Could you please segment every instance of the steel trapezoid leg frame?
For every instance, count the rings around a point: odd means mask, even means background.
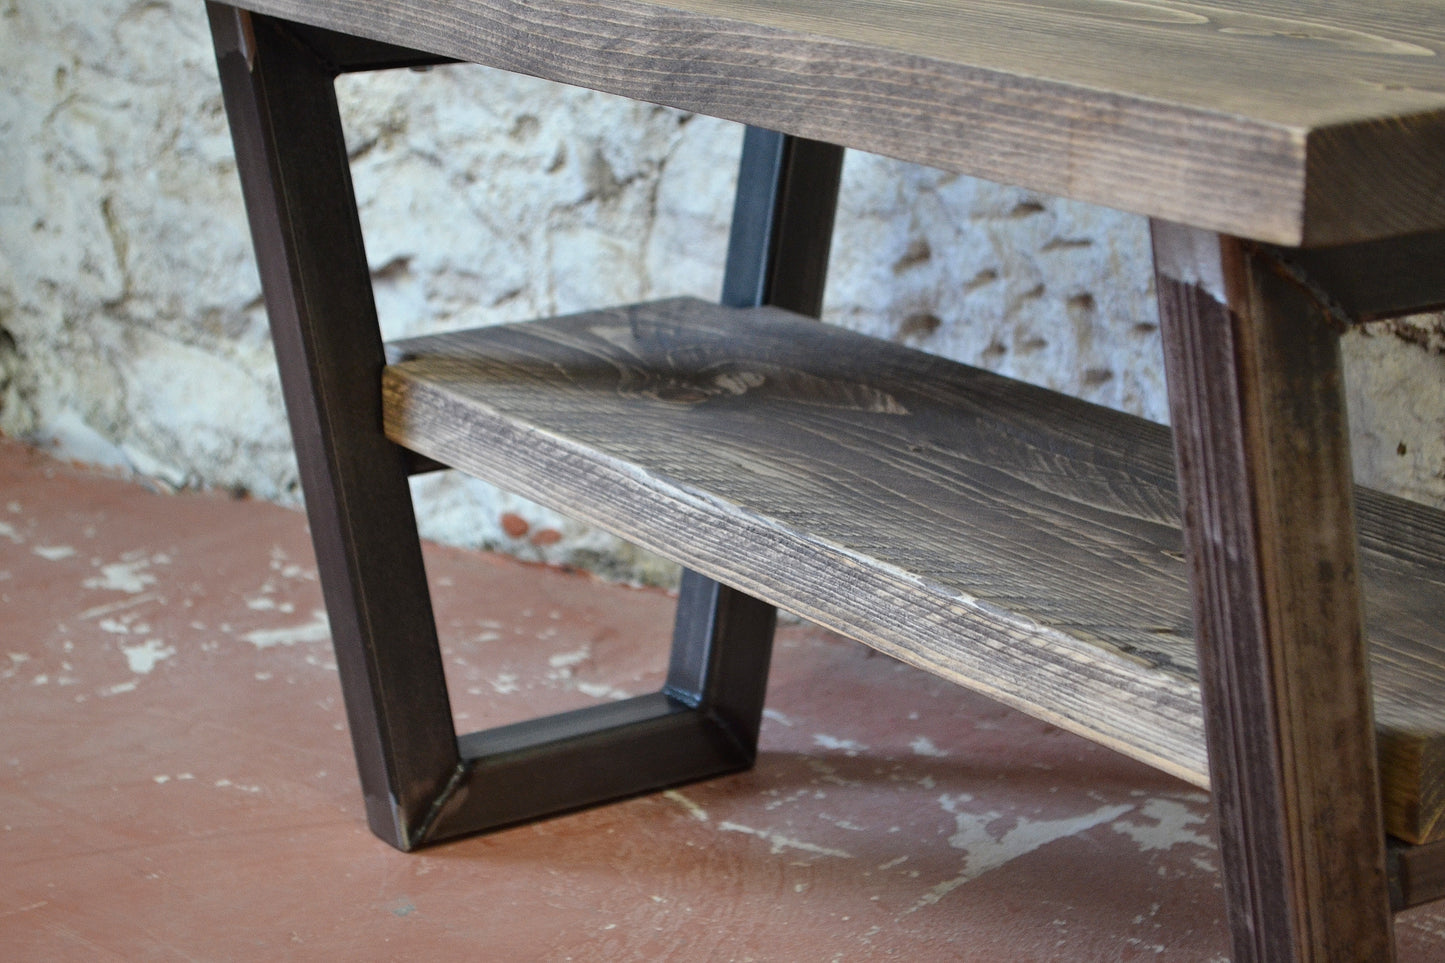
[[[682,583],[667,682],[661,692],[462,737],[460,744],[469,769],[441,804],[425,836],[430,842],[749,768],[755,759],[776,614],[773,606],[692,572],[685,572]],[[724,302],[736,306],[772,304],[815,315],[820,307],[843,151],[839,148],[751,129],[746,135],[725,280]]]
[[[406,477],[414,460],[383,437],[380,422],[383,351],[334,91],[334,78],[341,70],[395,60],[390,50],[351,52],[355,66],[326,55],[302,28],[214,3],[208,10],[297,453],[370,825],[379,837],[403,850],[746,768],[754,759],[775,614],[771,606],[689,573],[685,580],[667,686],[662,692],[463,736],[455,735]],[[754,293],[728,303],[774,303],[816,315],[821,296],[842,150],[750,130],[727,277],[748,280]]]
[[[751,127],[745,131],[721,302],[730,307],[776,306],[817,318],[821,311],[844,149],[836,146]],[[719,720],[744,752],[749,765],[755,756],[777,609],[744,593],[688,570],[683,573],[667,690],[698,705],[708,715]]]
[[[334,88],[335,69],[289,33],[285,23],[212,2],[207,8],[296,452],[369,824],[378,837],[407,850],[460,763],[410,496],[404,452],[383,437],[380,420],[383,352]]]

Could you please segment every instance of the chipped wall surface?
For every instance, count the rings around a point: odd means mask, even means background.
[[[132,470],[170,487],[224,486],[291,503],[299,493],[201,2],[0,0],[0,431],[53,445],[70,457]],[[716,297],[740,132],[735,125],[472,67],[345,77],[339,88],[384,333],[389,337],[532,317],[677,294]],[[1145,223],[1139,218],[853,152],[846,165],[825,319],[1162,421],[1167,416]],[[1380,327],[1346,337],[1358,464],[1363,480],[1436,504],[1445,504],[1445,446],[1439,416],[1444,390],[1438,319]],[[666,581],[669,566],[515,497],[448,472],[414,482],[423,533],[453,543],[498,547],[530,557],[593,566],[623,577]]]

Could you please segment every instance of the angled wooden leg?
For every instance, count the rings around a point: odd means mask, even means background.
[[[308,28],[212,3],[209,16],[301,474],[369,821],[375,834],[402,850],[744,768],[754,760],[776,610],[756,600],[690,573],[684,582],[667,685],[658,693],[459,737],[454,730],[407,480],[408,472],[429,467],[385,439],[381,425],[383,351],[334,90],[335,75],[345,71],[436,62],[426,54]],[[820,304],[842,150],[750,132],[728,273],[730,291],[743,279],[754,284],[755,303]]]
[[[1386,961],[1393,957],[1370,691],[1357,572],[1351,469],[1337,331],[1316,300],[1248,243],[1158,221],[1153,225],[1155,265],[1195,611],[1212,782],[1236,961]]]

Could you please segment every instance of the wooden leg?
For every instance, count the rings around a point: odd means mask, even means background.
[[[1384,961],[1393,958],[1374,735],[1358,582],[1351,469],[1337,333],[1314,299],[1246,242],[1157,221],[1153,226],[1155,264],[1199,648],[1213,795],[1218,822],[1235,961]]]

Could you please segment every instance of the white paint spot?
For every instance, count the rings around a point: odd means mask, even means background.
[[[149,593],[132,598],[96,607],[82,611],[77,617],[81,620],[88,620],[108,615],[154,601],[165,601],[159,593]]]
[[[705,809],[676,790],[667,790],[662,795],[666,798],[679,804],[685,809],[696,819],[704,822],[709,821],[709,816]]]
[[[815,783],[822,783],[851,788],[858,787],[863,785],[862,781],[849,779],[839,776],[835,767],[820,759],[810,759],[807,763],[808,768],[815,774]],[[825,793],[817,792],[814,798],[824,798]]]
[[[1203,824],[1207,819],[1203,812],[1174,800],[1159,798],[1150,798],[1137,811],[1137,815],[1147,820],[1153,820],[1152,824],[1135,821],[1120,821],[1112,828],[1135,841],[1141,851],[1166,850],[1182,844],[1192,844],[1213,850],[1217,848],[1213,839],[1190,828]]]
[[[1445,921],[1432,914],[1412,914],[1408,918],[1408,925],[1422,933],[1438,938],[1445,938]]]
[[[36,546],[31,549],[33,553],[49,561],[58,561],[72,557],[77,554],[75,549],[70,546],[61,545],[57,546]]]
[[[329,622],[324,610],[315,610],[313,614],[313,620],[303,625],[269,630],[256,630],[245,634],[241,637],[259,649],[325,641],[330,638]]]
[[[0,537],[6,538],[16,544],[23,544],[23,539],[18,533],[13,526],[4,522],[0,522]]]
[[[271,611],[276,609],[277,605],[274,599],[264,596],[253,598],[246,600],[247,608],[256,611]]]
[[[153,777],[153,781],[158,784],[164,784],[170,781],[171,777],[168,775],[157,775]]]
[[[763,714],[764,718],[769,719],[787,727],[794,727],[795,723],[788,717],[782,713],[772,709],[764,709]]]
[[[244,792],[253,794],[257,794],[262,791],[260,787],[255,785],[246,785],[235,783],[228,779],[218,779],[214,784],[216,788],[232,788]]]
[[[877,868],[880,871],[886,871],[895,868],[910,859],[908,855],[903,855],[885,863],[878,865]]]
[[[948,755],[947,751],[939,749],[927,736],[921,736],[916,738],[910,743],[910,747],[916,755],[931,757],[944,757]]]
[[[590,645],[583,645],[580,649],[570,652],[561,653],[550,656],[548,661],[550,666],[557,669],[568,668],[581,664],[590,658]]]
[[[132,692],[136,690],[138,686],[137,682],[133,680],[132,681],[118,684],[102,689],[100,693],[103,697],[117,695]]]
[[[157,663],[176,654],[175,648],[164,644],[163,639],[151,638],[137,645],[128,646],[122,645],[121,650],[127,658],[130,670],[137,674],[149,674]]]
[[[33,685],[39,686],[48,684],[50,680],[48,674],[41,674],[34,677],[32,681]]]
[[[123,622],[119,620],[106,618],[101,620],[98,624],[98,628],[107,633],[125,635],[130,633],[129,627]]]
[[[317,577],[316,572],[288,562],[286,553],[277,545],[271,552],[270,569],[279,574],[282,578],[306,581],[314,581]]]
[[[518,675],[510,673],[502,673],[496,679],[490,680],[490,684],[495,691],[500,694],[511,694],[520,691],[521,687],[518,683],[519,678]]]
[[[813,738],[814,743],[825,749],[834,750],[843,750],[847,756],[856,756],[859,752],[866,751],[868,747],[853,740],[841,739],[825,734],[815,734]]]
[[[87,579],[83,582],[84,587],[94,589],[125,592],[131,594],[139,594],[149,585],[156,584],[156,578],[144,571],[152,563],[147,559],[140,559],[135,561],[115,563],[102,566],[100,577]]]
[[[1000,831],[995,828],[1007,819],[996,811],[970,812],[960,808],[973,799],[970,795],[963,794],[956,796],[940,796],[940,806],[955,817],[956,831],[949,838],[949,845],[965,853],[964,868],[958,875],[935,886],[915,903],[909,913],[937,903],[949,893],[973,879],[1057,840],[1073,836],[1119,817],[1134,808],[1127,804],[1105,805],[1091,812],[1056,820],[1032,820],[1016,816],[1012,828]]]
[[[493,631],[485,631],[475,637],[474,641],[478,643],[485,643],[499,640],[502,637],[500,633]]]
[[[619,688],[603,684],[580,682],[576,686],[577,690],[590,697],[600,699],[605,698],[615,700],[621,700],[630,698],[631,694]]]
[[[719,825],[720,831],[742,833],[760,838],[771,844],[771,853],[777,855],[788,849],[837,858],[852,859],[852,854],[842,850],[820,846],[768,831],[756,829],[731,822],[724,822]]]
[[[1131,937],[1126,939],[1127,944],[1138,947],[1146,951],[1151,952],[1157,955],[1164,953],[1167,948],[1164,944],[1148,943],[1136,937]]]

